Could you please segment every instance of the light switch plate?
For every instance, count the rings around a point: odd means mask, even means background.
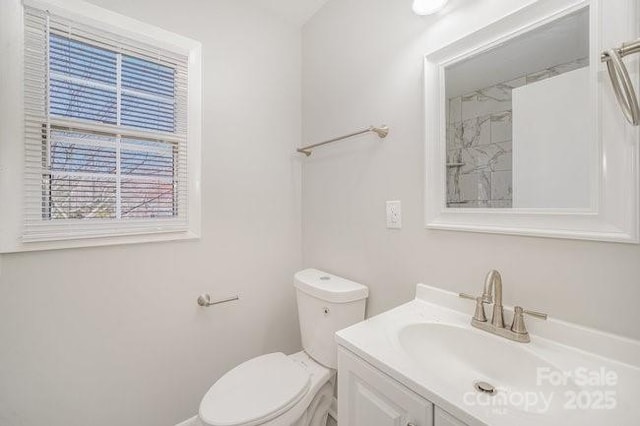
[[[400,229],[402,226],[402,222],[401,201],[386,201],[386,222],[387,228],[392,229]]]

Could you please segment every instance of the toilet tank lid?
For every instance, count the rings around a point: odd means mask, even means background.
[[[335,303],[346,303],[364,299],[368,297],[368,288],[363,285],[338,276],[314,269],[305,269],[294,274],[294,285],[298,290],[322,300]]]

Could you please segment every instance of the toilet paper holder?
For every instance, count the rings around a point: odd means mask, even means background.
[[[199,306],[204,307],[209,307],[215,305],[229,302],[239,300],[239,296],[237,295],[227,298],[214,301],[211,301],[211,296],[208,294],[203,294],[198,297],[197,302]]]

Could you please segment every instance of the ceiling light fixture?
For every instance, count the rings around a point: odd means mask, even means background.
[[[412,8],[415,13],[419,15],[428,15],[433,14],[441,10],[446,4],[449,0],[414,0]]]

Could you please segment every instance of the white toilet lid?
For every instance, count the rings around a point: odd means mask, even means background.
[[[201,401],[199,413],[201,420],[212,426],[249,426],[261,424],[274,418],[285,412],[298,402],[306,393],[310,385],[310,375],[303,367],[282,353],[272,353],[252,359],[241,364],[227,373],[214,384]]]

